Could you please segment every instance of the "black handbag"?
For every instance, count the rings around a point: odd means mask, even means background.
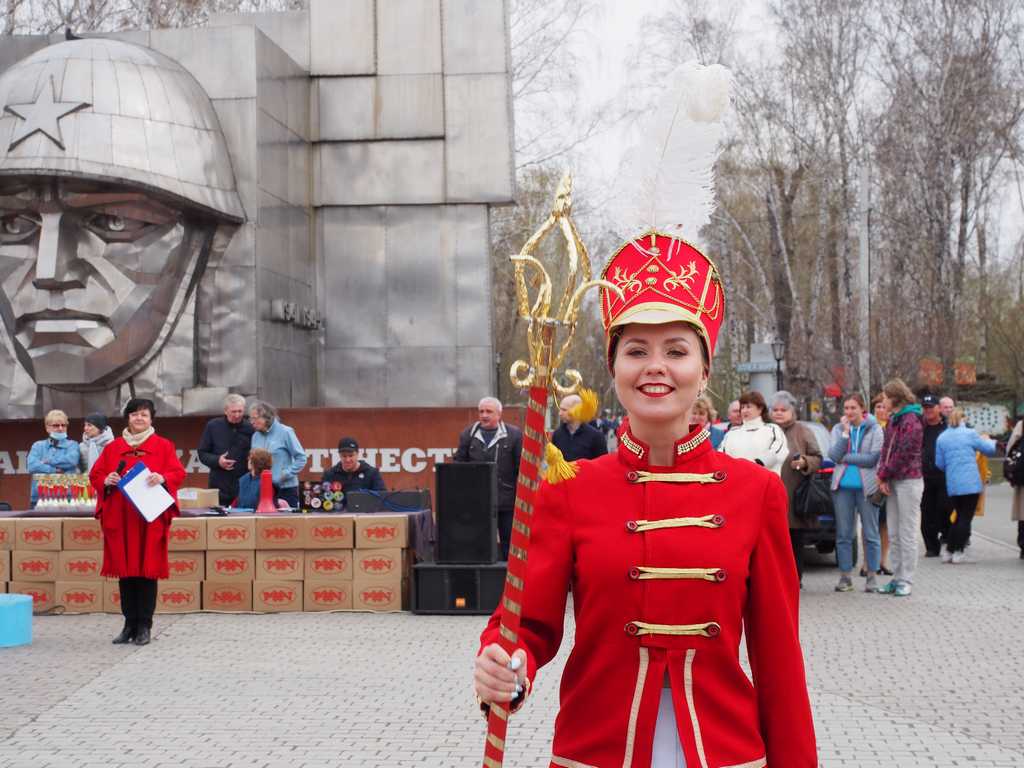
[[[802,478],[794,493],[793,510],[794,516],[803,524],[812,525],[816,524],[820,516],[833,514],[833,508],[829,475],[815,472]]]

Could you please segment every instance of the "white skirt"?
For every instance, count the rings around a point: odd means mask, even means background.
[[[671,692],[670,688],[662,688],[661,696],[653,742],[651,768],[686,768],[686,762],[682,749],[676,724]]]

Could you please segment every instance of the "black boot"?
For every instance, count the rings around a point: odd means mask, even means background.
[[[113,639],[113,644],[125,644],[131,642],[136,634],[135,613],[135,592],[131,579],[121,578],[119,582],[120,601],[122,613],[125,619],[124,626],[120,634]]]
[[[126,621],[122,630],[112,641],[113,644],[125,644],[131,642],[134,638],[136,634],[135,629]]]
[[[156,579],[138,579],[138,598],[137,629],[134,644],[142,646],[150,643],[151,638],[151,630],[156,604],[157,589],[158,584]]]
[[[135,645],[141,646],[149,644],[151,640],[151,630],[147,627],[140,627],[136,633],[133,639]]]

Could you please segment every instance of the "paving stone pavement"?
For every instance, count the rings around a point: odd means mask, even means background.
[[[0,650],[0,768],[295,768],[331,766],[378,768],[479,766],[485,729],[470,692],[471,666],[483,618],[342,613],[318,614],[157,616],[155,641],[146,648],[112,646],[108,640],[120,629],[118,616],[37,617],[32,647]],[[969,766],[973,768],[1019,768],[1024,765],[1024,692],[1021,683],[1021,639],[1024,635],[1024,564],[1010,545],[979,533],[972,548],[978,563],[957,567],[922,558],[911,598],[833,592],[836,573],[830,557],[808,567],[800,619],[822,768]],[[561,655],[539,678],[536,692],[509,730],[507,767],[546,766],[559,674],[571,640],[571,619]]]

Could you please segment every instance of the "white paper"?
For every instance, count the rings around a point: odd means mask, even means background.
[[[148,468],[144,468],[128,482],[122,486],[121,490],[148,522],[152,522],[156,519],[169,507],[174,504],[174,499],[162,485],[147,485],[147,479],[153,474]]]

